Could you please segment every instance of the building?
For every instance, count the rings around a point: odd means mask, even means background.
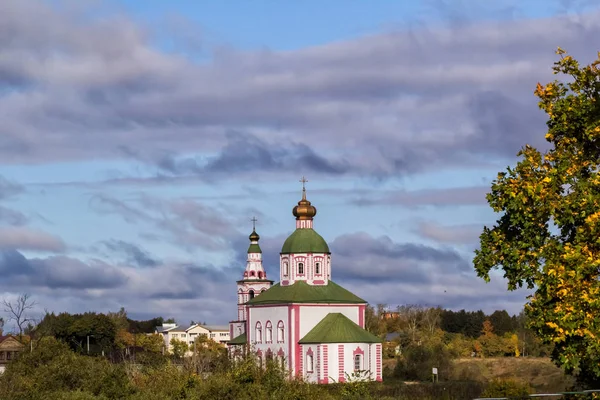
[[[26,347],[18,339],[13,336],[9,335],[7,336],[0,336],[0,372],[4,372],[6,366],[11,360],[15,359],[18,355]]]
[[[302,198],[293,209],[293,214],[296,218],[296,230],[284,241],[280,254],[279,283],[273,285],[273,281],[269,280],[262,264],[262,252],[258,242],[260,238],[254,228],[251,234],[246,267],[242,279],[237,282],[238,310],[237,320],[230,322],[230,351],[234,354],[241,352],[245,348],[254,351],[261,363],[268,358],[277,359],[289,372],[291,376],[298,376],[310,382],[320,383],[343,382],[349,378],[382,380],[382,341],[364,329],[366,301],[355,295],[332,281],[332,257],[327,243],[313,228],[313,219],[318,211],[306,198],[305,179],[303,178]]]
[[[155,328],[155,332],[162,335],[165,345],[165,349],[172,350],[171,340],[174,339],[180,340],[187,343],[191,349],[197,336],[204,336],[224,345],[230,340],[230,332],[228,326],[208,326],[196,324],[182,326],[172,323],[164,323],[163,325]]]

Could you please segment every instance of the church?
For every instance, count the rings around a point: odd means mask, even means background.
[[[238,313],[237,320],[230,322],[230,338],[229,347],[233,354],[247,347],[255,353],[260,363],[268,359],[276,360],[293,376],[300,377],[309,382],[322,383],[344,382],[349,379],[382,380],[382,348],[381,339],[365,330],[365,315],[366,301],[332,281],[332,256],[327,243],[313,228],[313,220],[318,210],[306,199],[306,179],[302,178],[302,198],[292,210],[296,220],[296,229],[283,243],[280,254],[279,283],[273,284],[273,280],[269,280],[262,263],[262,253],[255,227],[249,237],[250,241],[246,266],[242,279],[237,281],[237,293]]]

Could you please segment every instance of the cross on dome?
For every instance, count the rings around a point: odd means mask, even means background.
[[[258,221],[256,217],[254,215],[253,218],[251,220],[253,223],[253,230],[255,230],[255,226],[257,221]]]
[[[308,181],[303,175],[299,182],[303,183],[302,184],[302,193],[303,191],[302,198],[304,200],[306,200],[306,192],[305,183],[309,182]]]

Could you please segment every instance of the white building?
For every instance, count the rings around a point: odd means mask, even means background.
[[[327,243],[313,228],[313,218],[316,214],[316,209],[306,198],[306,192],[303,185],[302,199],[292,211],[296,219],[296,229],[283,244],[280,254],[280,282],[274,285],[268,280],[262,265],[262,252],[259,245],[259,236],[254,229],[251,235],[246,269],[242,280],[237,281],[238,293],[238,319],[230,322],[230,334],[233,338],[229,343],[231,351],[235,353],[247,346],[256,353],[261,362],[266,358],[277,358],[293,376],[299,376],[310,382],[320,383],[343,382],[349,376],[382,380],[382,341],[364,329],[366,301],[353,294],[332,281],[332,257]]]
[[[224,345],[230,340],[230,332],[228,326],[208,326],[197,324],[182,326],[166,323],[155,329],[156,333],[161,334],[165,344],[165,348],[171,351],[172,349],[171,340],[174,339],[180,340],[187,343],[191,349],[197,336],[204,336]]]

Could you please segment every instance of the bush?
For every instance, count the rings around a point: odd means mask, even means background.
[[[394,373],[397,378],[410,381],[427,381],[432,379],[432,367],[438,368],[438,377],[443,380],[447,380],[450,372],[451,357],[446,347],[441,344],[431,346],[412,346],[406,349],[401,357],[399,357]]]
[[[532,393],[532,389],[528,384],[514,380],[508,380],[496,379],[489,383],[484,391],[481,396],[484,397],[502,397],[527,398],[530,393]]]

